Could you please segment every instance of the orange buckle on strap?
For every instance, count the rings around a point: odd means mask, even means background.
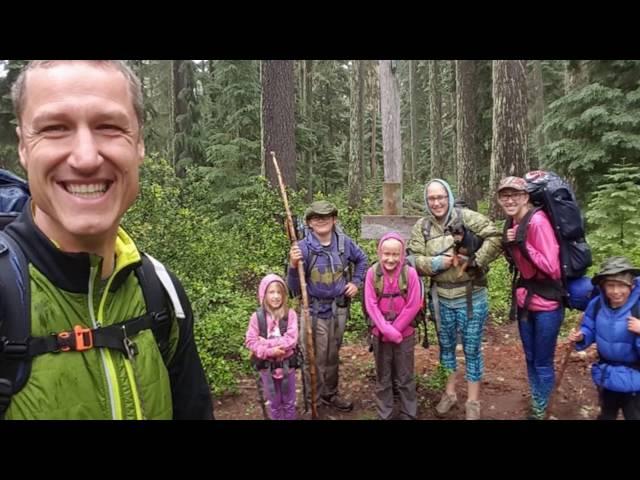
[[[76,345],[75,350],[80,351],[87,350],[93,348],[93,331],[89,328],[84,328],[80,325],[76,325],[73,330],[74,330]]]
[[[57,336],[59,350],[63,352],[67,352],[71,350],[80,351],[91,349],[93,346],[93,331],[89,328],[84,328],[77,324],[72,331],[66,331],[58,333]]]

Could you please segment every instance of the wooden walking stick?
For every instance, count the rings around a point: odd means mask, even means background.
[[[306,355],[308,360],[311,386],[311,405],[312,419],[317,419],[316,392],[317,385],[316,378],[315,350],[312,335],[312,320],[309,313],[309,303],[307,291],[304,264],[302,258],[298,263],[298,271],[303,307],[301,311],[305,324]],[[276,158],[275,152],[270,152],[272,157],[279,183],[281,194],[287,215],[286,220],[288,237],[292,245],[296,242],[296,234],[284,184]]]
[[[561,363],[556,379],[553,391],[551,393],[547,410],[547,418],[550,418],[551,412],[555,405],[554,403],[557,397],[557,393],[559,389],[561,383],[567,366],[571,355],[575,348],[575,342],[570,341],[568,344],[567,349]]]

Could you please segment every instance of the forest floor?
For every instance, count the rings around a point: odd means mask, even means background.
[[[524,358],[516,322],[499,326],[488,322],[482,347],[484,360],[484,375],[481,386],[481,402],[482,420],[522,420],[528,415],[529,395]],[[354,410],[346,413],[323,407],[318,409],[320,420],[371,420],[377,418],[374,401],[375,383],[375,371],[373,357],[366,344],[352,344],[345,344],[340,351],[340,391],[342,396],[354,402]],[[599,411],[597,392],[590,375],[590,366],[596,359],[596,350],[592,347],[583,352],[572,352],[551,413],[554,418],[562,420],[580,420],[595,419]],[[445,415],[439,417],[434,410],[443,390],[443,383],[436,374],[438,363],[438,347],[436,343],[427,349],[416,345],[415,362],[418,402],[418,419],[427,420],[441,419],[450,420],[463,420],[465,416],[466,384],[463,380],[464,356],[462,349],[458,345],[458,378],[457,387],[458,405]],[[236,419],[255,420],[263,418],[257,395],[255,376],[240,379],[239,394],[215,398],[215,415],[217,419]],[[556,373],[567,351],[567,341],[560,339],[556,351]],[[298,373],[298,410],[300,419],[310,419],[310,413],[303,413],[302,390],[300,377]]]

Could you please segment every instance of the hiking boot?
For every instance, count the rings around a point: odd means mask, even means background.
[[[527,416],[527,420],[544,420],[545,416],[546,416],[547,412],[546,408],[541,407],[534,402],[533,402],[531,406],[531,410],[529,410],[529,415]]]
[[[353,407],[353,403],[349,401],[342,399],[337,395],[332,396],[334,397],[329,398],[323,397],[321,402],[336,409],[342,411],[352,411]]]
[[[527,417],[527,420],[545,420],[545,415],[546,415],[544,411],[540,412],[538,412],[532,411],[532,413],[531,411]]]
[[[528,420],[545,420],[546,410],[544,409],[536,406],[532,406],[531,410],[529,414],[526,418]]]
[[[455,406],[457,402],[457,398],[456,394],[450,395],[444,392],[440,401],[436,407],[437,413],[442,414],[446,414],[451,408]]]
[[[466,409],[466,420],[480,420],[480,402],[476,400],[468,400],[465,405]]]

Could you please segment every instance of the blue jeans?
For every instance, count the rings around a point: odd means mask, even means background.
[[[554,357],[558,334],[564,317],[564,308],[559,308],[553,311],[537,312],[528,311],[528,318],[525,322],[522,318],[523,310],[518,307],[518,325],[525,355],[532,400],[534,411],[540,414],[546,410],[550,395],[553,389],[555,379],[554,362]]]

